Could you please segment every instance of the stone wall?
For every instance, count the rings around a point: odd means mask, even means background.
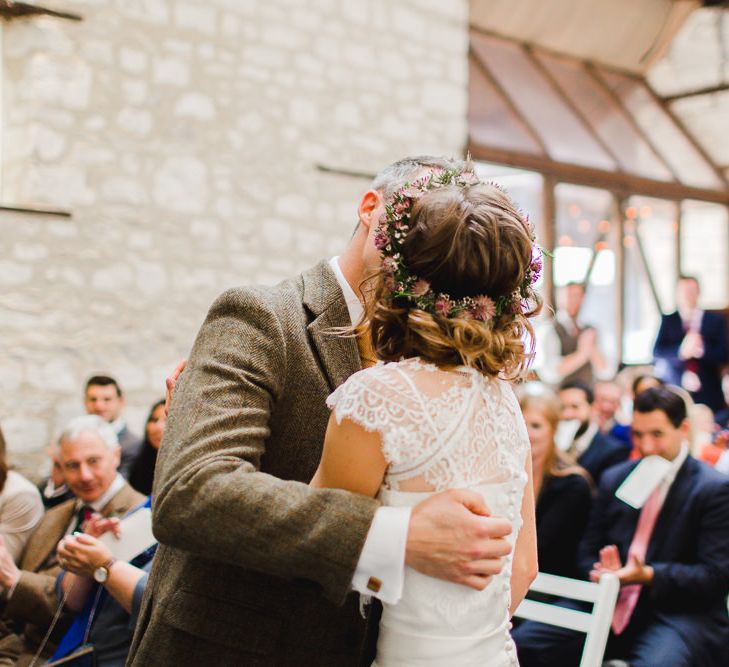
[[[81,411],[81,384],[90,373],[108,372],[119,379],[128,396],[127,420],[139,432],[150,404],[162,394],[164,376],[187,351],[213,297],[228,286],[250,282],[272,283],[338,251],[354,229],[357,198],[367,180],[319,170],[317,165],[369,174],[406,153],[461,154],[466,140],[467,0],[151,0],[46,0],[45,5],[82,13],[82,23],[39,17],[3,25],[2,204],[43,206],[71,211],[72,218],[0,212],[0,419],[17,466],[36,474],[46,445],[66,419]]]

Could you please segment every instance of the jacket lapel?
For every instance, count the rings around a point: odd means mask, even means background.
[[[27,548],[21,562],[21,569],[32,572],[38,571],[55,551],[57,545],[66,532],[75,512],[76,506],[76,499],[71,499],[48,511],[36,530],[28,544]]]
[[[104,507],[101,512],[105,516],[121,516],[125,514],[131,509],[138,505],[145,499],[144,495],[136,492],[127,482],[111,499]]]
[[[361,368],[360,358],[355,338],[339,335],[332,329],[351,325],[344,297],[335,277],[327,262],[324,261],[303,274],[304,287],[303,302],[313,317],[307,328],[313,349],[318,357],[331,390],[343,383],[348,377]]]
[[[659,553],[668,535],[670,528],[685,507],[685,502],[688,497],[688,492],[692,485],[692,481],[696,471],[693,459],[689,456],[679,470],[670,488],[656,521],[647,549],[646,560],[654,559],[656,554]]]

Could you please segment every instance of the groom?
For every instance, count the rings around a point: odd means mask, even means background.
[[[332,336],[331,329],[357,323],[362,311],[358,286],[381,262],[373,238],[386,199],[400,186],[432,168],[455,166],[436,157],[402,160],[381,172],[359,202],[357,231],[342,254],[272,288],[253,287],[230,290],[217,299],[201,329],[175,392],[155,476],[154,531],[160,543],[127,664],[137,667],[152,665],[307,665],[344,667],[370,663],[374,650],[353,589],[395,603],[401,595],[405,564],[429,575],[483,589],[510,549],[503,537],[512,529],[507,519],[491,518],[480,496],[464,489],[435,495],[412,509],[381,507],[376,500],[339,490],[309,488],[307,484],[317,468],[328,418],[325,397],[363,364],[354,338]]]

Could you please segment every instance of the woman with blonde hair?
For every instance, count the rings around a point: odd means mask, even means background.
[[[592,502],[593,484],[589,474],[556,446],[555,435],[559,422],[560,405],[558,399],[551,391],[536,383],[528,383],[519,390],[519,402],[526,425],[530,441],[533,472],[534,493],[536,498],[536,522],[538,557],[541,572],[574,578],[578,577],[577,564],[577,548],[587,523]]]
[[[515,395],[506,380],[522,376],[532,353],[525,345],[531,334],[529,319],[540,308],[532,287],[541,269],[541,254],[527,221],[500,188],[479,182],[468,166],[452,170],[432,170],[398,190],[383,202],[378,226],[370,232],[382,263],[366,289],[365,320],[357,329],[362,345],[379,363],[354,374],[328,398],[331,413],[321,462],[312,485],[339,488],[378,497],[383,504],[407,510],[430,495],[449,489],[471,489],[482,495],[492,516],[506,517],[512,524],[513,557],[507,556],[500,574],[482,579],[481,590],[432,578],[406,566],[401,599],[395,604],[384,603],[375,662],[376,667],[462,665],[492,667],[518,664],[509,631],[509,617],[524,596],[537,570],[533,499],[528,437]]]

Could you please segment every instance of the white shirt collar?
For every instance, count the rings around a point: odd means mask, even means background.
[[[114,430],[117,435],[118,436],[126,426],[125,422],[122,417],[117,417],[119,418],[109,423]]]
[[[95,512],[100,512],[121,489],[125,486],[126,482],[120,473],[118,473],[105,493],[98,499],[88,504]]]
[[[347,281],[339,265],[339,257],[336,256],[330,259],[329,264],[343,293],[350,318],[351,323],[354,325],[360,321],[364,312],[364,309],[362,304],[352,288]]]
[[[583,454],[589,447],[592,441],[599,431],[599,428],[596,423],[591,422],[586,431],[582,435],[575,439],[575,449],[578,455]]]
[[[672,485],[680,469],[688,457],[689,450],[686,444],[682,443],[681,448],[677,456],[671,463],[671,465],[663,479],[663,483],[668,489]]]

